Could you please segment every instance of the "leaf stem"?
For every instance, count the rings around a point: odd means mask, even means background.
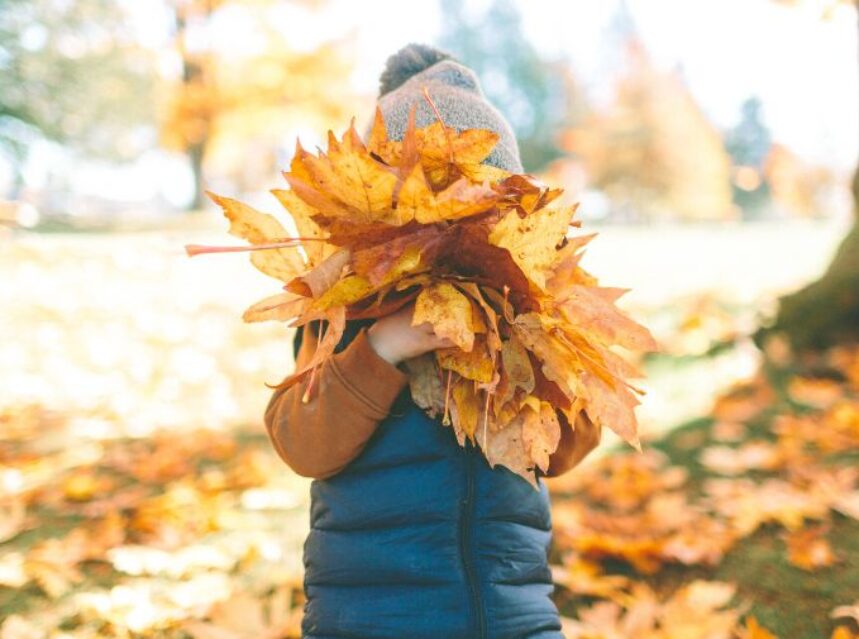
[[[300,237],[288,238],[267,243],[255,244],[244,246],[214,246],[191,244],[185,244],[186,253],[191,257],[202,254],[240,252],[286,248],[295,247],[306,241],[327,241],[327,238]]]
[[[451,387],[452,369],[448,369],[445,397],[444,407],[444,411],[442,423],[446,426],[450,425],[449,406],[449,402]]]
[[[446,169],[446,181],[450,182],[450,167],[455,161],[455,156],[449,127],[445,123],[437,106],[431,97],[427,87],[423,85],[422,90],[424,97],[434,112],[439,122],[442,126],[448,146],[449,157]]]

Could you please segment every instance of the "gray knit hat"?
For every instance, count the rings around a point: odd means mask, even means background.
[[[417,104],[416,123],[418,128],[432,124],[438,119],[423,95],[423,87],[426,87],[445,124],[459,131],[472,128],[494,130],[501,138],[484,163],[516,173],[523,172],[515,136],[510,125],[494,107],[487,102],[474,72],[456,61],[448,54],[428,46],[414,43],[406,46],[389,58],[380,79],[380,93],[378,104],[382,111],[389,139],[401,140],[406,130],[410,108]],[[364,139],[369,137],[369,125]]]

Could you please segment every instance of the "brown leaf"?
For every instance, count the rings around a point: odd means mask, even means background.
[[[345,329],[345,308],[341,306],[336,306],[327,310],[325,314],[328,324],[327,328],[318,343],[313,355],[306,365],[289,376],[276,387],[285,388],[291,386],[302,379],[314,368],[322,365],[333,353],[342,336]]]
[[[534,463],[526,452],[523,440],[523,418],[521,412],[518,416],[500,429],[478,428],[474,437],[483,450],[486,457],[491,466],[501,465],[522,477],[532,485],[535,489],[539,489],[534,472]]]
[[[555,409],[547,402],[542,402],[530,396],[525,403],[528,408],[523,407],[522,442],[530,459],[545,472],[549,470],[549,457],[557,449],[561,434],[559,421]]]
[[[432,417],[437,417],[443,414],[444,408],[445,387],[440,378],[440,372],[436,364],[434,355],[430,352],[407,360],[403,363],[409,374],[409,383],[411,396],[416,405],[425,410]]]

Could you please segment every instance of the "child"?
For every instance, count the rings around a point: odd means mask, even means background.
[[[303,621],[304,639],[357,638],[424,639],[561,639],[559,615],[550,597],[553,588],[547,558],[551,527],[548,492],[541,481],[539,491],[504,467],[491,468],[479,450],[467,442],[464,449],[457,444],[453,430],[425,414],[411,400],[403,360],[452,344],[435,336],[429,324],[410,326],[413,304],[380,319],[351,321],[331,360],[321,369],[308,402],[301,401],[308,381],[274,393],[265,414],[266,427],[277,453],[297,473],[311,478],[311,529],[304,546],[306,604]],[[380,103],[390,138],[402,139],[411,106],[417,104],[417,127],[428,125],[436,118],[421,92],[426,86],[446,124],[458,129],[489,128],[500,134],[499,143],[485,162],[517,173],[522,171],[515,139],[507,122],[486,102],[473,72],[435,49],[413,43],[390,58],[381,79]],[[601,430],[583,416],[572,429],[565,426],[559,448],[551,457],[549,477],[568,471],[599,443]],[[299,328],[295,343],[299,368],[315,351],[317,325]]]

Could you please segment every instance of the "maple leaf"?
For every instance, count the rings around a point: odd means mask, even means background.
[[[453,173],[452,169],[474,182],[482,182],[488,179],[494,181],[506,178],[509,172],[482,163],[499,141],[499,135],[493,131],[474,129],[464,130],[457,133],[441,122],[435,122],[418,132],[418,144],[420,151],[421,163],[431,183],[443,186]]]
[[[466,437],[473,441],[475,433],[481,418],[481,405],[479,399],[474,391],[474,382],[465,378],[459,378],[451,386],[451,418],[457,438],[462,446]]]
[[[594,638],[617,639],[628,637],[640,639],[731,639],[740,612],[724,608],[736,590],[728,584],[698,580],[680,588],[665,601],[661,601],[649,586],[641,583],[634,583],[631,593],[622,598],[621,602],[603,601],[580,611],[578,621],[568,620],[565,626],[566,636],[575,639],[590,639]]]
[[[209,193],[208,194],[223,210],[230,223],[229,233],[248,241],[252,244],[263,244],[288,237],[287,233],[281,224],[272,216],[258,211],[236,200]],[[251,261],[256,268],[265,274],[285,282],[290,280],[304,270],[304,261],[296,247],[280,248],[267,251],[256,251],[251,254]]]
[[[563,310],[572,325],[579,326],[585,331],[607,344],[615,344],[631,350],[644,351],[656,350],[657,345],[649,331],[626,316],[617,309],[613,302],[624,290],[574,285],[567,288],[567,292],[561,304]]]
[[[398,179],[391,169],[372,157],[356,132],[354,122],[340,141],[329,131],[328,152],[317,157],[305,152],[300,154],[306,173],[312,181],[312,187],[318,193],[324,193],[326,198],[339,202],[342,206],[328,212],[336,216],[351,215],[354,222],[389,221],[393,208],[393,192]],[[298,192],[298,197],[303,197],[303,192]],[[305,200],[309,205],[315,202]]]
[[[503,342],[500,350],[503,367],[503,373],[496,398],[496,404],[499,408],[512,399],[517,389],[521,389],[526,395],[531,393],[535,387],[535,375],[527,351],[522,343],[514,336]]]
[[[441,338],[447,338],[464,351],[470,351],[474,343],[474,325],[472,317],[472,306],[467,297],[451,284],[446,282],[440,282],[423,289],[417,296],[413,318],[412,325],[416,326],[426,322],[431,324],[436,335]]]
[[[469,352],[456,347],[436,350],[437,365],[442,369],[451,370],[465,378],[480,382],[489,382],[493,379],[495,368],[492,359],[488,356],[485,340],[477,339]]]
[[[313,355],[306,365],[289,376],[280,384],[277,388],[288,388],[304,378],[310,372],[325,362],[333,353],[342,336],[345,329],[345,308],[341,306],[336,306],[326,311],[327,328],[318,342],[317,347]]]
[[[534,472],[534,463],[525,448],[523,437],[523,416],[521,412],[499,429],[478,428],[474,436],[491,466],[501,464],[513,472],[521,476],[537,489],[537,484]]]
[[[531,281],[542,289],[546,289],[546,272],[557,256],[558,246],[565,237],[578,204],[565,208],[542,208],[522,218],[517,210],[510,210],[493,228],[488,237],[490,244],[507,249],[516,263]]]
[[[242,318],[247,322],[256,322],[272,320],[285,321],[290,320],[301,314],[307,303],[306,298],[288,292],[271,296],[257,302],[244,311]]]
[[[423,355],[404,361],[404,366],[409,374],[411,396],[416,405],[423,409],[432,417],[438,417],[444,413],[445,386],[442,382],[439,370],[435,360],[436,356],[432,353],[427,353]]]
[[[455,131],[439,121],[414,132],[412,141],[408,129],[402,141],[393,141],[388,138],[381,110],[377,107],[367,147],[370,151],[389,165],[400,165],[405,164],[411,168],[408,145],[413,145],[423,172],[436,191],[442,189],[460,176],[464,176],[473,182],[500,181],[510,176],[510,172],[483,163],[499,141],[499,135],[491,130],[470,129]],[[410,112],[410,130],[413,126],[415,107]]]
[[[559,421],[555,409],[547,402],[538,400],[530,395],[524,403],[522,411],[522,443],[529,458],[533,460],[537,467],[546,472],[549,466],[549,456],[557,449],[561,434]]]
[[[302,200],[293,190],[273,189],[272,193],[287,211],[294,221],[298,235],[303,238],[319,240],[321,241],[306,241],[302,246],[308,262],[308,266],[313,267],[321,263],[333,252],[337,250],[337,248],[323,241],[327,235],[320,225],[314,221],[315,209]]]
[[[499,193],[490,187],[488,183],[474,184],[464,178],[459,179],[437,194],[430,189],[420,166],[415,166],[402,185],[397,197],[397,210],[401,215],[402,224],[413,219],[422,224],[428,224],[441,221],[450,221],[471,216],[489,210],[499,198]]]
[[[352,255],[351,264],[356,273],[367,278],[372,284],[377,285],[401,280],[405,277],[427,269],[432,245],[438,241],[441,231],[435,227],[426,227],[371,246],[355,249]]]

